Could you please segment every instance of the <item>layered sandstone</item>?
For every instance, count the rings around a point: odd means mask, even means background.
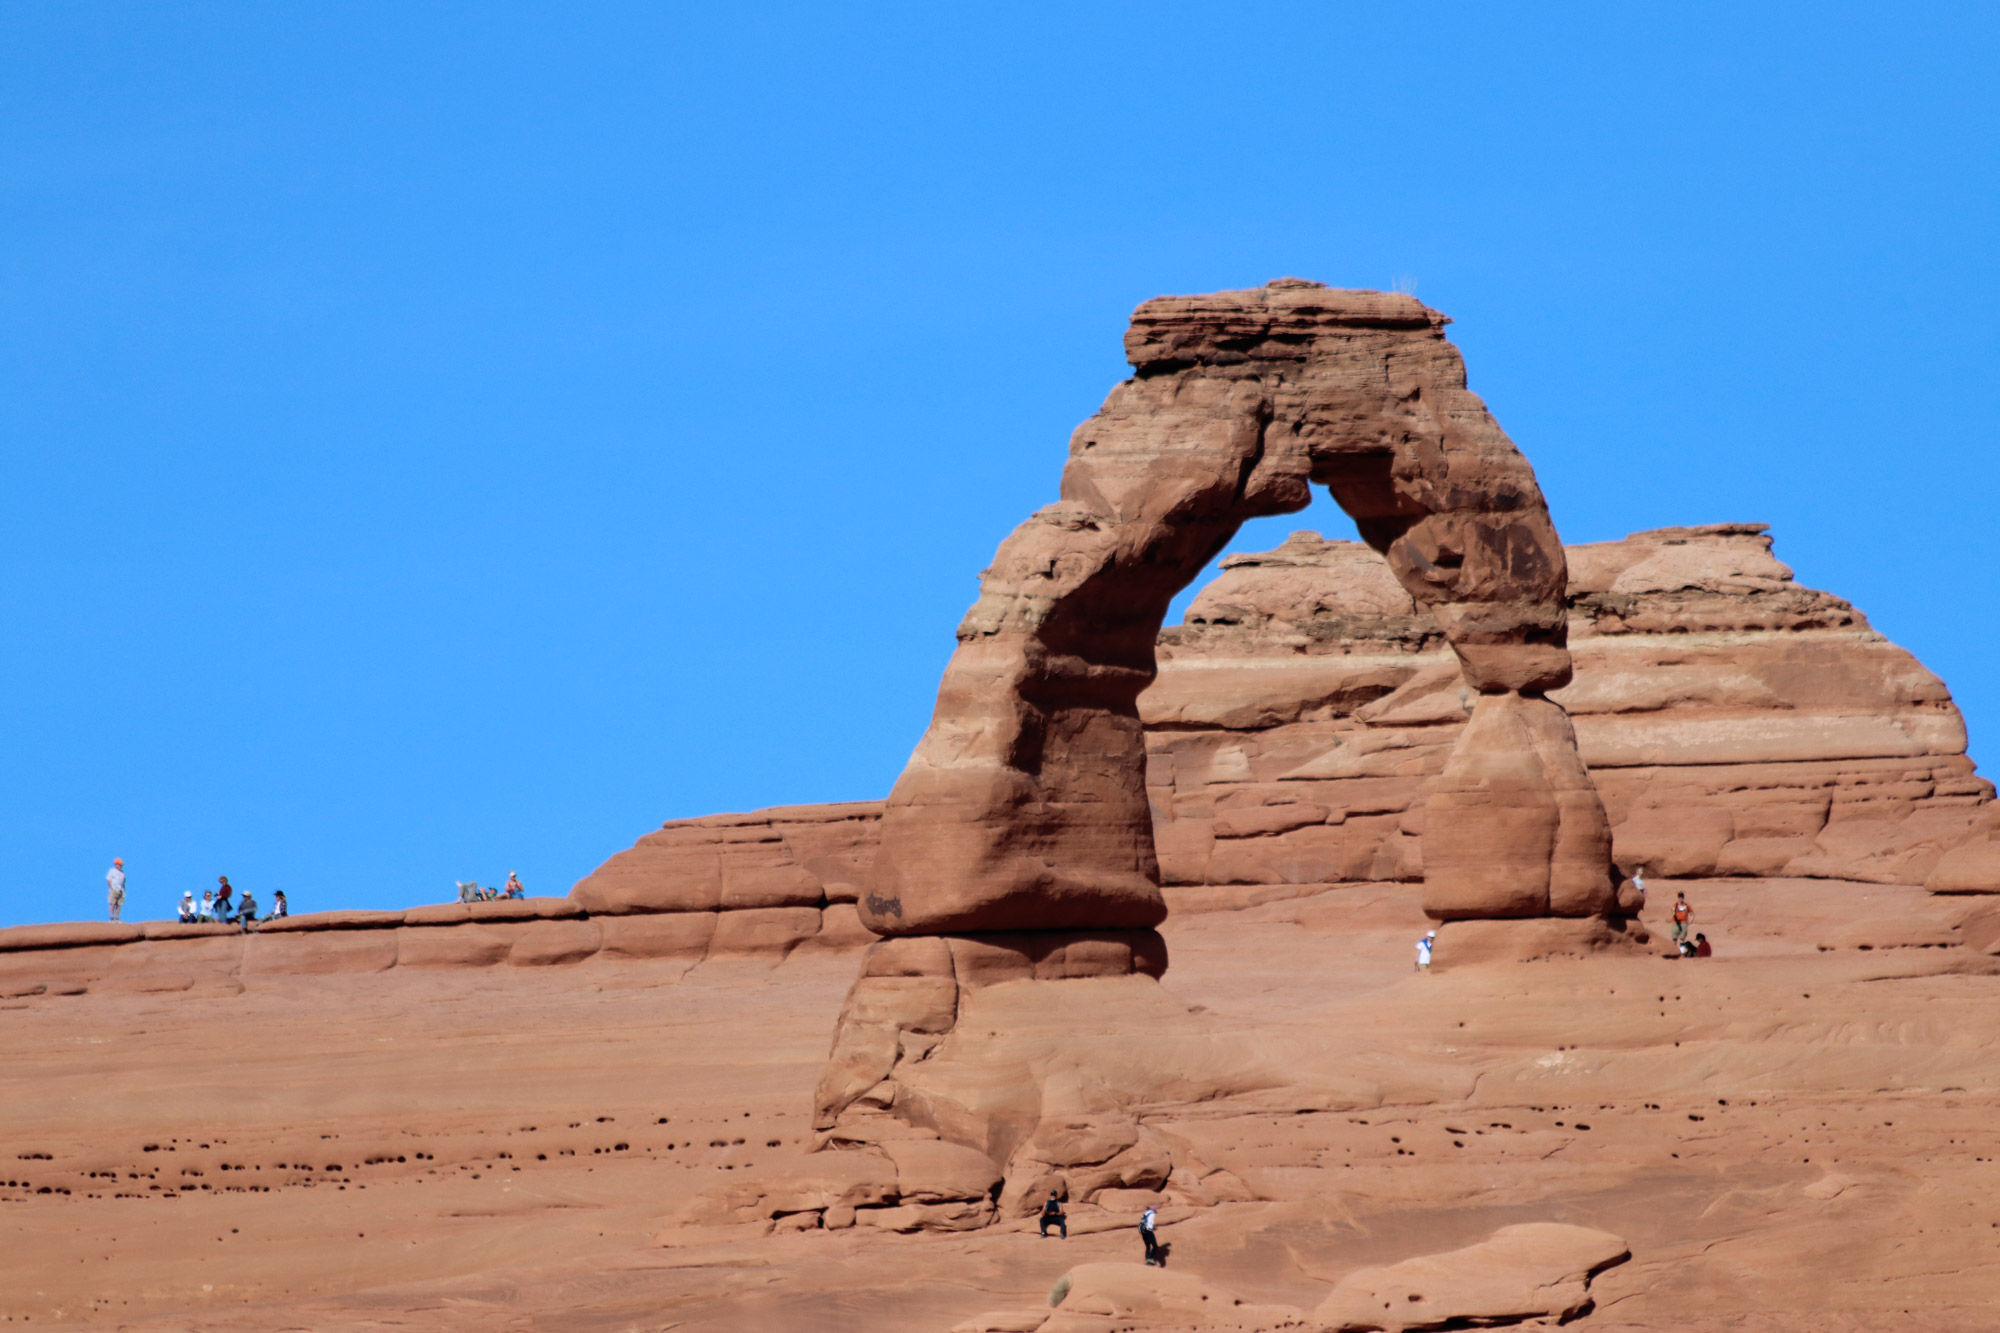
[[[1619,863],[1663,877],[1770,874],[1920,885],[1944,852],[1983,828],[1994,791],[1967,758],[1965,726],[1943,683],[1840,598],[1800,586],[1773,554],[1765,527],[1742,524],[1666,529],[1568,549],[1574,683],[1552,694],[1572,715],[1580,749],[1608,809]],[[1157,839],[1168,892],[1187,905],[1247,902],[1257,886],[1422,878],[1427,796],[1477,712],[1436,627],[1367,547],[1299,532],[1273,552],[1232,557],[1190,608],[1185,624],[1162,633],[1160,680],[1143,698]]]

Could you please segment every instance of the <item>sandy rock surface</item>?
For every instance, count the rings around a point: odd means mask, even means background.
[[[963,1233],[853,1224],[834,1199],[804,1231],[770,1219],[689,1221],[688,1208],[711,1187],[805,1153],[811,1097],[859,953],[797,950],[783,959],[591,959],[547,966],[243,976],[235,989],[148,991],[94,985],[0,1002],[0,1191],[1,1315],[39,1327],[224,1330],[429,1328],[942,1330],[995,1311],[1047,1310],[1050,1287],[1081,1264],[1138,1265],[1137,1203],[1159,1199],[1170,1272],[1254,1305],[1314,1312],[1349,1275],[1475,1245],[1508,1225],[1557,1222],[1620,1236],[1634,1257],[1592,1279],[1590,1330],[1979,1328],[2000,1289],[2000,1156],[1988,1128],[2000,1103],[1993,964],[1926,909],[1961,910],[1965,901],[1876,883],[1731,879],[1689,890],[1724,948],[1699,963],[1647,955],[1452,965],[1416,976],[1407,943],[1424,919],[1412,885],[1360,884],[1166,923],[1175,964],[1165,977],[1076,982],[1132,995],[1065,1013],[1039,1005],[1033,979],[981,989],[978,1061],[1083,1052],[1115,1078],[1165,1089],[1133,1121],[1219,1183],[1221,1198],[1194,1175],[1073,1208],[1070,1240],[1041,1239],[1026,1216]],[[911,1159],[912,1198],[971,1192],[974,1162]],[[885,1152],[873,1186],[883,1199],[904,1166]]]

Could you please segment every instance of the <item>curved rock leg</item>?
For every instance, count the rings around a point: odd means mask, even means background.
[[[1170,600],[1222,549],[1244,519],[1304,508],[1313,482],[1326,485],[1417,601],[1437,617],[1480,701],[1430,804],[1424,839],[1427,910],[1440,919],[1605,918],[1616,910],[1607,821],[1563,711],[1544,694],[1568,682],[1564,556],[1530,466],[1473,393],[1439,315],[1406,296],[1333,290],[1288,278],[1255,290],[1149,301],[1136,311],[1125,344],[1135,372],[1073,436],[1058,502],[1032,516],[1003,543],[959,632],[930,727],[886,802],[875,891],[861,905],[864,923],[882,935],[847,1001],[816,1101],[816,1122],[828,1141],[853,1145],[932,1135],[984,1152],[1006,1170],[1009,1205],[1058,1174],[1084,1190],[1165,1178],[1173,1163],[1108,1089],[1072,1089],[1088,1072],[1039,1066],[1025,1087],[1019,1071],[984,1079],[967,1054],[953,1070],[950,1033],[974,990],[1011,981],[1051,987],[1051,1007],[1074,980],[1158,977],[1166,956],[1151,928],[1165,917],[1146,795],[1138,696],[1155,676],[1154,642]]]

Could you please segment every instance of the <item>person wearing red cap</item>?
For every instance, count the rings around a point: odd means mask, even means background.
[[[107,875],[109,919],[113,922],[118,922],[121,918],[122,906],[124,901],[126,880],[122,859],[115,857],[113,864]]]

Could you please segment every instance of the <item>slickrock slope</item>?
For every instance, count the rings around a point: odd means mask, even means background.
[[[1100,992],[1068,1019],[1012,1002],[1024,982],[980,992],[1015,1043],[1087,1050],[1096,1059],[1208,1074],[1217,1050],[1241,1050],[1278,1076],[1220,1097],[1137,1107],[1134,1123],[1210,1173],[1070,1205],[1071,1239],[1042,1241],[1027,1218],[964,1233],[896,1231],[965,1181],[948,1163],[923,1164],[909,1200],[900,1173],[851,1218],[832,1205],[744,1223],[684,1223],[708,1186],[805,1160],[812,1089],[856,955],[813,950],[698,963],[603,957],[563,965],[241,977],[241,989],[48,993],[0,1002],[0,1315],[25,1328],[266,1333],[270,1330],[559,1330],[563,1333],[936,1333],[1004,1311],[1017,1328],[1276,1328],[1276,1320],[1432,1255],[1427,1298],[1512,1290],[1538,1270],[1444,1265],[1506,1226],[1560,1222],[1618,1236],[1633,1257],[1590,1280],[1582,1333],[1982,1329],[2000,1292],[2000,1156],[1990,1127],[2000,1110],[2000,980],[1966,947],[1859,950],[1845,917],[1878,887],[1816,880],[1795,900],[1782,884],[1739,878],[1688,883],[1719,956],[1699,963],[1619,956],[1412,973],[1408,945],[1424,918],[1415,885],[1348,886],[1238,911],[1169,917],[1174,967],[1142,1002],[1133,978],[1074,982]],[[1151,1285],[1132,1226],[1143,1201],[1158,1201],[1174,1288]],[[1050,1288],[1075,1269],[1075,1308],[1049,1308]]]

